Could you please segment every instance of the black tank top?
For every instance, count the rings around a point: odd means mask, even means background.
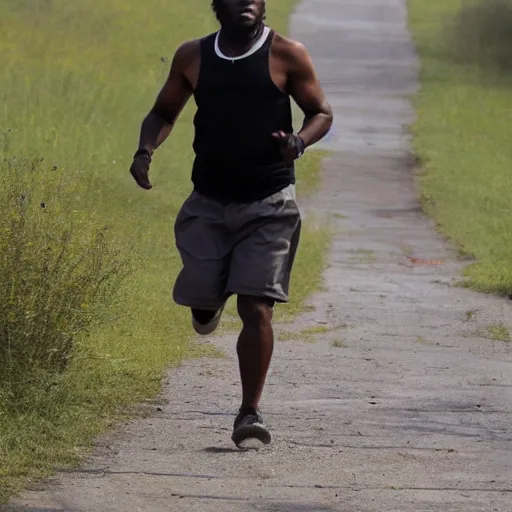
[[[192,180],[196,191],[206,196],[225,202],[249,202],[262,199],[277,192],[295,182],[294,166],[287,165],[282,161],[278,142],[272,137],[272,133],[281,130],[289,133],[293,131],[290,97],[278,88],[271,78],[269,67],[269,55],[274,31],[266,29],[262,37],[268,34],[262,46],[252,53],[242,58],[232,60],[218,55],[216,51],[216,33],[207,36],[201,40],[201,63],[198,81],[194,96],[198,108],[194,119],[195,133],[193,147],[196,154],[192,174]]]

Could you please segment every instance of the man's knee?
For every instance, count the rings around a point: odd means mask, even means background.
[[[269,325],[272,321],[273,309],[274,304],[272,300],[262,298],[240,295],[237,302],[238,312],[243,324],[248,327],[252,327],[256,328]]]
[[[177,277],[172,293],[174,301],[179,305],[201,310],[216,310],[220,308],[226,299],[223,288],[223,284],[217,280],[200,278],[206,273],[196,270],[195,273],[186,270],[182,270]]]

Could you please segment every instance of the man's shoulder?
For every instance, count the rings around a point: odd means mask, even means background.
[[[187,60],[192,59],[200,55],[201,45],[204,40],[210,39],[214,37],[216,33],[212,33],[204,36],[188,40],[183,41],[177,48],[175,52],[175,58],[179,60]]]
[[[275,31],[274,32],[274,37],[272,45],[272,52],[276,57],[288,59],[291,58],[295,59],[302,58],[308,54],[308,52],[304,44],[297,40],[292,39],[285,36]]]
[[[178,46],[175,52],[176,58],[180,59],[185,58],[183,59],[190,58],[195,53],[197,53],[200,49],[201,42],[203,38],[197,38],[184,41]]]

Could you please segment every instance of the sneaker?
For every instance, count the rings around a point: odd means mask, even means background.
[[[252,440],[256,440],[268,445],[271,441],[271,434],[265,426],[262,418],[258,411],[254,411],[244,412],[240,411],[235,420],[234,423],[233,433],[231,438],[238,448],[241,448],[243,443],[245,448],[246,441]]]
[[[224,309],[224,304],[215,314],[211,320],[204,324],[199,322],[192,313],[192,323],[193,327],[197,334],[202,335],[208,335],[212,333],[216,330],[218,326]]]

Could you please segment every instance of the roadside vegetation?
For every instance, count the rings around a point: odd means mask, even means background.
[[[512,0],[477,0],[462,2],[458,0],[409,0],[410,25],[421,60],[421,89],[416,99],[418,119],[414,127],[415,147],[423,172],[420,178],[424,206],[437,222],[442,233],[457,245],[462,256],[470,260],[462,283],[477,290],[502,295],[512,295],[512,267],[509,262],[512,251],[512,201],[512,146],[511,142],[512,128]]]
[[[80,461],[97,435],[109,426],[141,410],[134,405],[154,398],[159,391],[164,370],[186,358],[214,352],[194,346],[188,312],[173,305],[171,297],[172,284],[181,264],[175,250],[172,228],[177,209],[190,190],[193,101],[185,110],[172,136],[155,156],[151,174],[154,187],[149,193],[137,188],[128,171],[137,142],[140,125],[167,73],[173,52],[184,39],[200,36],[217,28],[208,3],[200,0],[179,1],[89,0],[5,0],[0,2],[0,170],[2,177],[0,205],[0,503],[32,481]],[[307,222],[294,278],[292,312],[298,312],[308,294],[319,284],[328,237],[327,231]],[[302,196],[319,184],[320,155],[312,151],[298,166],[299,191]],[[269,23],[286,32],[287,18],[295,1],[287,0],[269,6]]]

